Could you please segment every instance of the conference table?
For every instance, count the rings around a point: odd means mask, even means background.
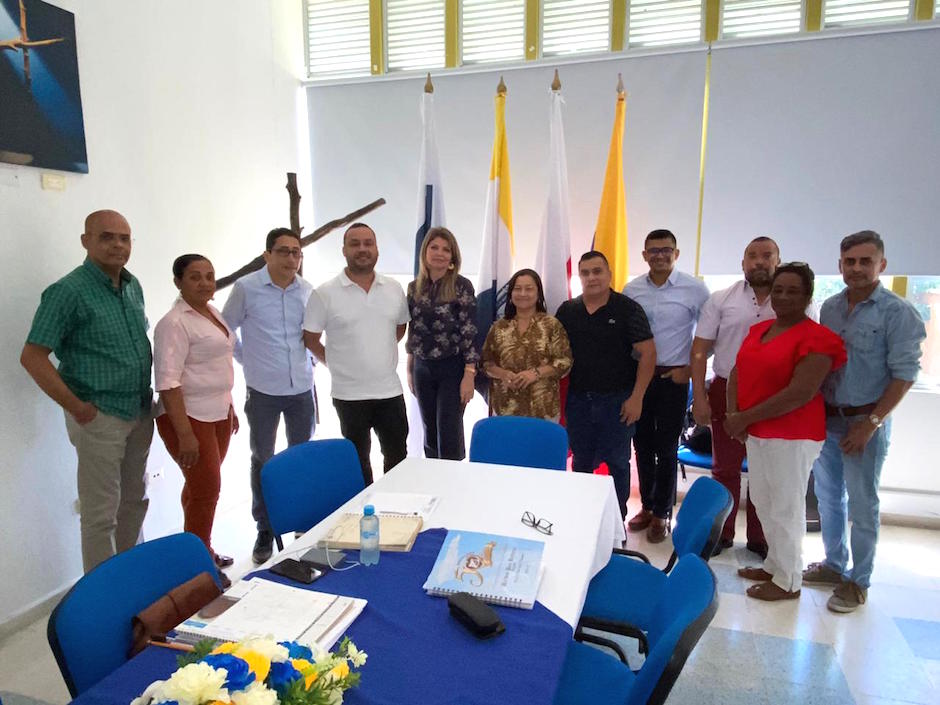
[[[248,576],[288,582],[266,570],[284,557],[295,557],[318,542],[344,513],[359,512],[375,493],[416,493],[432,495],[438,499],[410,553],[382,552],[379,565],[327,573],[308,588],[367,599],[368,605],[346,633],[368,655],[359,687],[344,694],[347,704],[436,703],[552,703],[567,648],[580,615],[589,581],[608,562],[613,548],[621,546],[626,537],[611,478],[607,476],[465,462],[408,458]],[[506,626],[506,633],[487,641],[475,639],[449,615],[445,598],[427,596],[421,588],[429,573],[448,529],[485,532],[544,541],[543,576],[533,610],[495,607]],[[151,646],[77,698],[77,705],[119,705],[140,694],[152,680],[165,678],[176,668],[174,652]],[[552,523],[552,535],[545,535],[520,521],[525,511]]]

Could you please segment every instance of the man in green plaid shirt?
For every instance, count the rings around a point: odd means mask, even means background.
[[[146,464],[153,432],[151,374],[152,354],[148,338],[143,293],[138,280],[124,268],[132,250],[131,229],[125,218],[115,211],[101,210],[87,216],[81,241],[88,254],[83,264],[44,290],[20,360],[41,389],[64,409],[67,433],[78,454],[78,491],[81,519],[81,546],[85,573],[116,553],[138,544],[148,504],[146,493]],[[57,369],[48,358],[54,352],[60,364]]]

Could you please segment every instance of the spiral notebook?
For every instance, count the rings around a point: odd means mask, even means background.
[[[459,592],[466,592],[492,604],[529,609],[533,609],[543,571],[542,560],[544,542],[499,535],[449,529],[430,574],[423,587],[430,595],[445,596]]]

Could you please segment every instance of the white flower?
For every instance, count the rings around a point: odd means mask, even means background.
[[[205,663],[199,662],[185,666],[173,673],[168,680],[164,682],[154,695],[154,701],[176,700],[182,705],[192,704],[196,705],[217,700],[226,703],[230,702],[228,690],[224,686],[227,675],[226,669],[216,669]]]
[[[141,696],[131,701],[131,705],[148,705],[150,704],[155,693],[167,682],[162,680],[157,680],[148,686]]]
[[[273,662],[283,662],[288,660],[289,654],[288,649],[280,645],[270,636],[264,637],[254,637],[246,639],[240,642],[237,651],[253,651]]]
[[[347,654],[350,662],[356,667],[362,667],[366,662],[368,654],[360,650],[351,642],[347,646]]]
[[[256,681],[251,684],[244,690],[232,694],[231,702],[235,705],[276,705],[278,701],[277,693],[263,684]]]

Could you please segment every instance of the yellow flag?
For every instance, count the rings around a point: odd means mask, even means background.
[[[625,191],[623,172],[623,139],[625,119],[625,94],[620,92],[617,99],[614,124],[595,234],[593,248],[603,253],[608,259],[612,273],[612,288],[619,293],[626,283],[628,275],[628,248]]]

